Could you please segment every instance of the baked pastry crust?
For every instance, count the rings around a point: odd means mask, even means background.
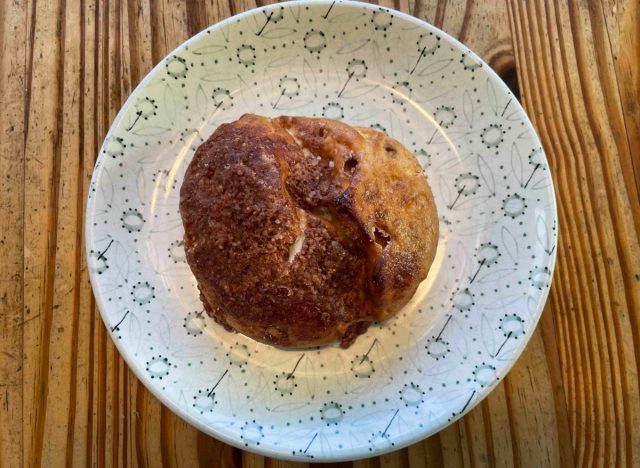
[[[432,193],[415,157],[398,142],[373,129],[352,127],[334,120],[284,116],[272,119],[246,114],[237,121],[222,125],[197,150],[186,172],[180,195],[180,210],[185,230],[184,241],[187,261],[195,275],[206,310],[220,323],[262,342],[285,347],[303,347],[339,341],[346,348],[374,321],[390,318],[409,301],[428,272],[435,255],[438,236],[438,220]]]

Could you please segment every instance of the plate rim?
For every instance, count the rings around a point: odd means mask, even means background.
[[[247,446],[218,427],[208,425],[191,413],[185,412],[162,392],[151,385],[142,368],[121,341],[114,339],[114,332],[110,329],[106,315],[107,306],[102,295],[96,293],[99,289],[97,274],[88,267],[88,272],[93,294],[102,320],[118,352],[139,380],[151,394],[180,418],[210,436],[241,450],[279,459],[312,463],[351,461],[373,457],[396,451],[423,440],[453,424],[467,414],[486,398],[507,375],[521,356],[538,326],[550,293],[557,261],[557,248],[549,256],[548,268],[550,276],[549,287],[543,289],[532,319],[530,330],[519,343],[513,353],[514,357],[500,369],[499,378],[494,385],[483,388],[473,402],[461,412],[442,424],[426,429],[420,428],[404,434],[394,441],[394,445],[373,452],[354,449],[342,449],[311,458],[294,455],[289,451],[268,446]],[[384,10],[424,29],[436,32],[456,47],[471,54],[481,63],[487,74],[503,93],[511,92],[499,75],[479,56],[463,43],[439,28],[415,16],[384,6],[352,0],[292,0],[250,9],[224,19],[207,27],[181,43],[164,57],[149,71],[128,96],[110,125],[98,153],[90,181],[85,212],[85,261],[90,264],[93,239],[93,227],[90,221],[94,216],[96,197],[91,197],[91,188],[99,181],[103,168],[104,150],[111,130],[119,124],[129,107],[133,105],[135,99],[163,66],[167,59],[183,50],[186,45],[190,45],[214,30],[247,16],[252,16],[266,10],[297,5],[323,5],[340,4],[368,10]],[[551,172],[549,172],[550,213],[555,221],[557,236],[559,240],[559,224],[555,186]],[[526,118],[524,127],[540,142],[545,163],[549,168],[548,159],[540,138],[527,113],[518,99],[514,97],[515,105]]]

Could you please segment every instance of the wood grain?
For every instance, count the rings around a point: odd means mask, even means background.
[[[223,18],[269,2],[262,0],[147,0],[81,1],[3,0],[0,4],[0,418],[0,466],[196,466],[297,467],[306,465],[269,459],[227,446],[186,424],[151,396],[119,357],[100,319],[89,283],[83,247],[84,204],[97,150],[122,103],[153,65],[184,40]],[[561,230],[557,269],[548,305],[528,348],[503,383],[465,418],[422,442],[379,458],[336,464],[343,467],[574,466],[640,466],[640,200],[640,4],[635,0],[577,0],[562,2],[510,0],[487,2],[472,0],[378,0],[381,5],[397,8],[429,21],[465,43],[491,64],[521,98],[542,140],[556,185]]]
[[[24,210],[24,172],[25,158],[24,135],[25,70],[23,65],[27,50],[25,42],[26,26],[21,15],[25,10],[25,4],[17,4],[10,10],[7,0],[0,4],[0,109],[0,215],[0,302],[0,428],[7,428],[13,426],[13,430],[0,429],[0,463],[4,460],[14,460],[17,465],[22,464],[22,448],[24,441],[21,423],[23,403],[23,312],[24,298],[23,294]]]
[[[574,220],[561,226],[562,243],[559,247],[557,279],[551,298],[558,330],[558,341],[576,462],[582,466],[600,462],[610,466],[625,463],[636,467],[640,461],[640,438],[637,432],[629,429],[637,427],[640,408],[638,397],[638,321],[640,288],[637,274],[640,263],[639,231],[632,215],[638,209],[637,185],[623,175],[623,168],[637,166],[639,148],[629,148],[615,72],[611,58],[612,51],[604,18],[604,6],[578,2],[564,5],[512,2],[509,9],[511,24],[518,37],[518,68],[528,72],[520,74],[525,105],[541,134],[557,184],[560,218]]]

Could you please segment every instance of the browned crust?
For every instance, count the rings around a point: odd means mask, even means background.
[[[427,273],[435,255],[438,233],[437,213],[431,192],[415,158],[398,142],[374,130],[354,127],[332,120],[295,117],[268,118],[246,114],[234,123],[221,125],[207,141],[199,147],[187,171],[181,190],[180,209],[185,229],[184,241],[187,260],[198,282],[207,311],[225,326],[267,343],[289,347],[317,345],[342,340],[343,347],[349,346],[357,336],[365,331],[370,321],[389,318],[408,302]]]

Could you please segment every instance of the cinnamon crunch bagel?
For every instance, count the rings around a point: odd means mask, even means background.
[[[398,142],[373,129],[352,127],[334,120],[284,116],[272,119],[246,114],[237,121],[222,125],[197,150],[188,168],[180,191],[180,210],[185,230],[184,241],[187,261],[197,281],[206,310],[218,323],[263,342],[284,347],[303,347],[339,341],[346,348],[374,321],[390,318],[409,301],[428,272],[435,255],[438,236],[438,220],[433,196],[416,158]]]

